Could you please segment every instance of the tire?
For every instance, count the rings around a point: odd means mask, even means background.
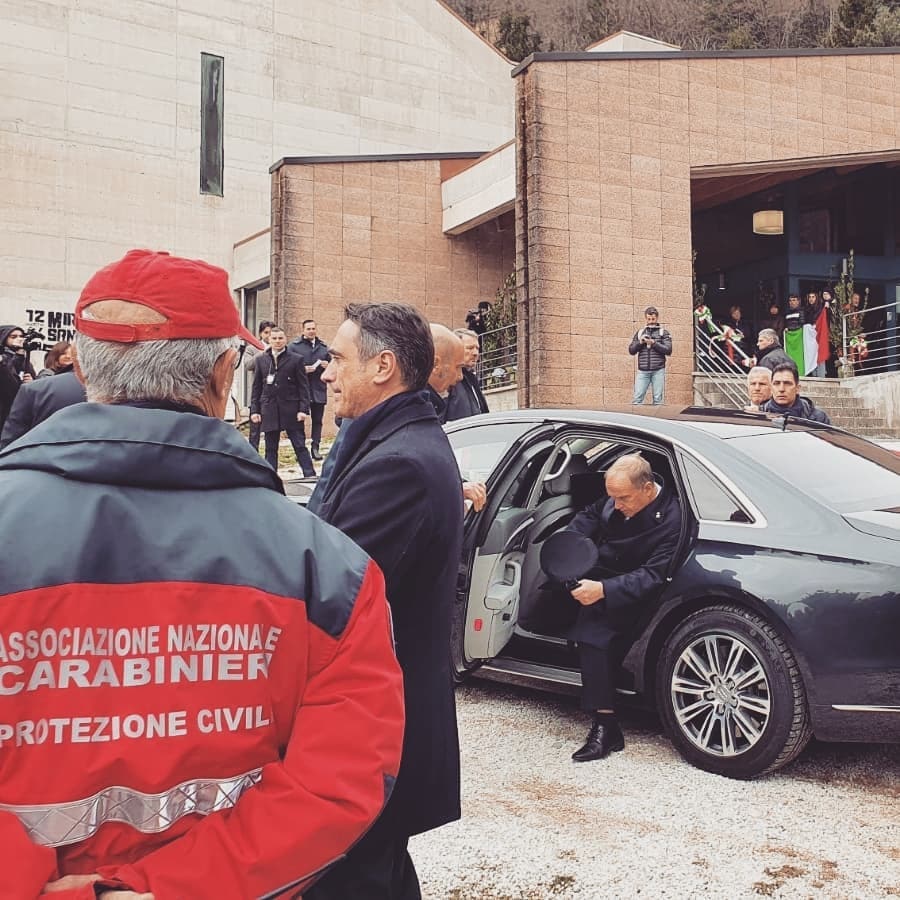
[[[735,779],[752,779],[777,770],[798,756],[811,738],[810,719],[802,677],[794,655],[779,633],[761,616],[735,605],[718,605],[695,611],[676,627],[663,646],[657,677],[657,705],[668,735],[684,760],[703,770]]]

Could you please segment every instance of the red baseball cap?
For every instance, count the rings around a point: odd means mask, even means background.
[[[75,308],[75,327],[78,332],[100,340],[123,343],[192,338],[224,338],[237,336],[260,350],[266,347],[241,324],[236,305],[228,286],[228,275],[224,270],[200,260],[193,260],[147,250],[131,250],[123,258],[94,273],[82,291]],[[102,300],[124,300],[143,305],[166,317],[166,322],[146,324],[104,322],[84,317],[85,310],[93,303]]]

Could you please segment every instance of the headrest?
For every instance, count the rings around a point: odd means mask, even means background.
[[[572,489],[572,476],[586,473],[590,470],[586,457],[582,454],[573,454],[565,468],[560,474],[545,483],[544,488],[548,496],[559,496],[570,494]]]

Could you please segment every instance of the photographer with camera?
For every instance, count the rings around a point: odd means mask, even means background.
[[[481,336],[487,331],[487,315],[491,308],[491,304],[487,301],[480,301],[477,308],[469,309],[466,316],[466,328],[471,331],[475,332],[479,339],[479,344]]]
[[[36,377],[36,373],[30,362],[30,354],[33,350],[40,349],[40,340],[44,337],[40,333],[12,325],[0,326],[0,429],[6,420],[13,402],[22,384],[30,382]]]
[[[671,334],[659,325],[659,314],[657,308],[650,306],[645,311],[646,325],[636,332],[628,348],[630,355],[638,355],[638,370],[636,374],[634,392],[632,403],[637,406],[643,404],[648,387],[652,388],[652,405],[662,405],[664,397],[666,360],[672,351],[672,341]]]

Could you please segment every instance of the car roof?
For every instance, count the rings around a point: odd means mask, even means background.
[[[784,430],[796,431],[839,430],[807,420],[789,418],[787,424],[780,418],[773,418],[763,413],[748,413],[744,411],[704,407],[658,406],[643,407],[639,413],[630,406],[610,406],[600,409],[552,408],[532,408],[489,413],[448,423],[452,426],[509,422],[565,422],[615,426],[638,430],[673,439],[688,439],[700,432],[722,439],[768,434]]]

